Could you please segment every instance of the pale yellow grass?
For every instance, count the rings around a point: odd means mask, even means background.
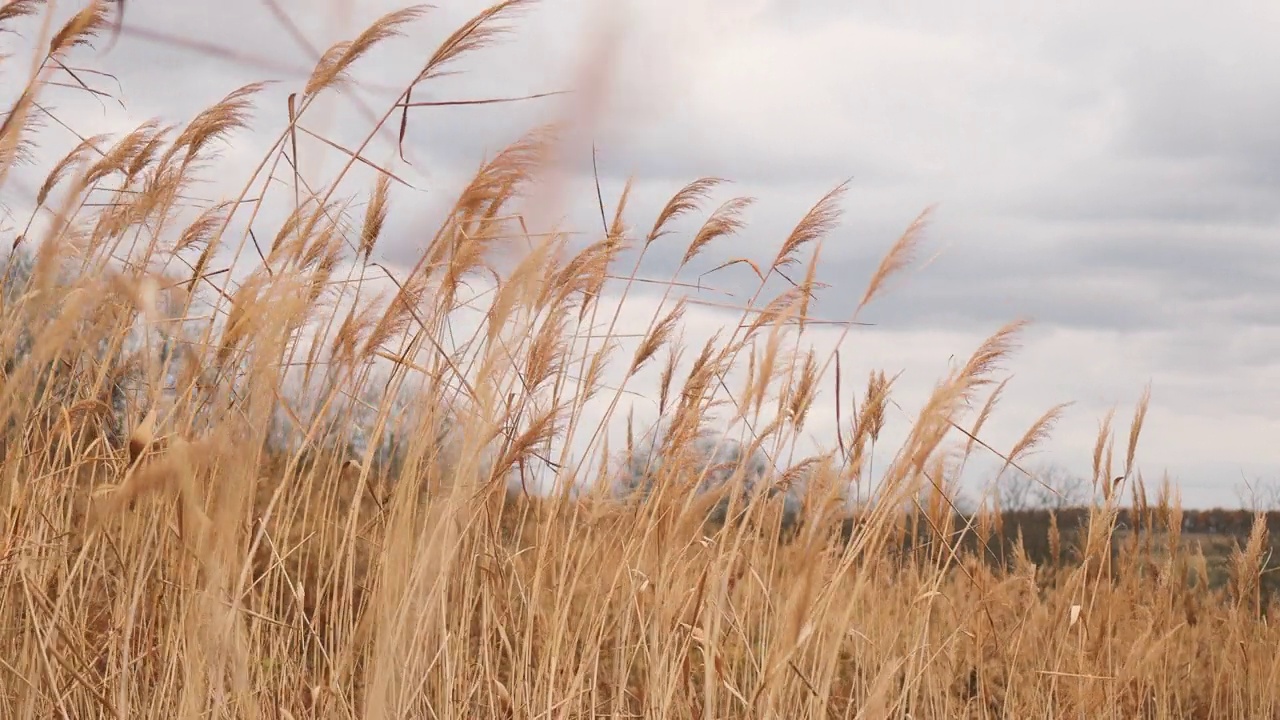
[[[988,506],[969,524],[955,518],[953,476],[971,452],[996,452],[980,438],[1004,385],[996,374],[1015,346],[1021,322],[1000,329],[960,368],[939,382],[890,466],[874,470],[879,493],[850,524],[822,498],[838,482],[866,482],[894,379],[873,372],[834,458],[801,459],[784,478],[808,474],[811,494],[805,525],[780,541],[775,503],[756,503],[724,528],[703,525],[708,502],[678,492],[693,468],[665,466],[655,499],[636,509],[597,499],[511,497],[505,479],[574,428],[603,444],[603,428],[576,428],[587,395],[610,398],[610,418],[629,388],[602,384],[610,360],[634,375],[662,355],[660,395],[674,458],[713,403],[755,426],[758,447],[788,448],[836,360],[804,353],[799,342],[814,292],[819,243],[838,221],[840,188],[818,201],[766,267],[750,263],[762,282],[736,329],[683,356],[676,343],[683,305],[655,314],[635,353],[622,359],[581,340],[613,337],[618,320],[599,304],[606,276],[634,285],[638,271],[614,269],[623,247],[678,242],[671,222],[700,211],[716,181],[699,179],[676,194],[644,237],[627,230],[625,196],[600,239],[573,253],[566,236],[523,231],[520,204],[554,152],[554,132],[533,132],[482,166],[412,270],[392,281],[390,299],[363,289],[382,270],[370,262],[387,219],[393,168],[381,168],[364,214],[352,221],[337,188],[365,151],[334,144],[345,164],[326,187],[311,188],[291,169],[312,101],[342,83],[372,44],[393,40],[421,11],[393,13],[324,56],[290,105],[289,123],[240,194],[187,219],[179,203],[212,147],[246,124],[257,85],[236,91],[180,129],[149,123],[120,139],[88,138],[52,169],[38,196],[39,235],[3,238],[36,254],[30,284],[2,307],[0,349],[9,359],[0,388],[0,718],[463,717],[1280,718],[1280,639],[1257,579],[1267,541],[1262,523],[1233,560],[1229,589],[1204,590],[1202,560],[1181,549],[1177,500],[1167,494],[1147,514],[1171,539],[1166,553],[1138,543],[1117,557],[1112,539],[1118,500],[1141,485],[1134,461],[1148,399],[1136,411],[1117,478],[1109,416],[1093,457],[1098,500],[1074,558],[1052,528],[1053,565],[993,564],[981,550],[999,530],[1000,514]],[[303,446],[285,451],[264,442],[272,412],[289,401],[284,368],[299,365],[324,404],[335,405],[371,379],[372,359],[393,361],[392,384],[429,379],[402,463],[393,468],[342,452],[341,431],[302,417]],[[46,28],[48,54],[0,128],[3,181],[35,142],[29,127],[66,53],[109,28],[118,5],[92,4],[62,29]],[[522,2],[505,2],[477,16],[424,61],[417,86],[496,38]],[[488,274],[494,254],[525,250],[497,284],[480,330],[459,342],[450,327],[468,281]],[[123,353],[127,329],[180,318],[199,328],[188,354]],[[739,229],[747,199],[724,203],[687,242],[687,262]],[[893,244],[864,294],[859,311],[912,259],[923,231],[923,216]],[[117,378],[136,369],[147,391],[128,408],[127,438],[107,433]],[[1010,468],[1046,437],[1060,410],[1051,409],[1000,460]],[[765,300],[766,282],[813,250],[801,282]],[[270,198],[291,210],[281,228],[244,230]],[[42,17],[40,2],[6,3],[0,23]],[[372,415],[375,435],[402,421],[385,401]],[[745,363],[747,384],[729,394],[724,377]],[[162,399],[158,384],[172,369],[177,390]],[[587,480],[600,470],[561,464]]]

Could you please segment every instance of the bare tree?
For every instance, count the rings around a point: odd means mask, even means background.
[[[1261,479],[1257,478],[1251,480],[1243,476],[1241,482],[1237,484],[1235,491],[1243,507],[1255,512],[1280,511],[1280,478]]]
[[[1010,511],[1045,509],[1059,510],[1070,507],[1078,507],[1089,503],[1092,496],[1091,484],[1084,478],[1071,472],[1055,463],[1029,469],[1031,476],[1020,472],[1006,475],[999,480],[994,490],[1002,509]]]

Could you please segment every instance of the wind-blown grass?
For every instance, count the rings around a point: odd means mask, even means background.
[[[1176,495],[1142,507],[1144,542],[1117,556],[1112,539],[1122,496],[1147,497],[1135,460],[1148,400],[1135,411],[1119,475],[1109,417],[1094,456],[1096,501],[1069,549],[1052,527],[1053,563],[1037,568],[1016,543],[1011,563],[987,562],[1002,516],[990,503],[970,519],[955,513],[955,474],[972,452],[994,452],[980,439],[1022,324],[1001,327],[936,387],[886,468],[870,468],[893,381],[875,372],[827,456],[786,459],[836,361],[803,350],[822,239],[838,222],[841,187],[818,201],[758,272],[762,283],[736,327],[683,355],[675,281],[629,357],[614,350],[619,313],[604,297],[626,297],[640,271],[617,267],[624,250],[680,241],[672,221],[702,212],[716,181],[702,178],[679,190],[642,236],[629,230],[626,194],[599,238],[576,248],[565,233],[531,233],[520,221],[556,150],[554,128],[534,130],[481,165],[412,267],[396,275],[371,262],[392,205],[386,167],[371,188],[347,189],[364,148],[344,148],[344,166],[321,188],[289,171],[313,99],[340,86],[372,45],[393,41],[419,13],[395,13],[323,55],[260,166],[238,194],[189,217],[177,199],[212,163],[211,144],[246,127],[259,85],[238,89],[181,128],[148,123],[120,138],[86,139],[48,173],[25,231],[12,234],[1,310],[0,517],[0,715],[18,717],[1098,717],[1275,717],[1280,711],[1279,637],[1258,584],[1267,531],[1262,519],[1233,560],[1228,588],[1205,589],[1202,558],[1182,548]],[[0,127],[4,178],[28,155],[51,73],[71,50],[105,31],[118,7],[95,3],[48,37],[49,54]],[[417,87],[497,38],[523,2],[504,2],[475,17],[424,60]],[[660,363],[660,425],[610,449],[604,424],[625,422],[623,399],[649,364]],[[925,215],[892,244],[858,305],[867,306],[916,253]],[[687,239],[686,262],[740,228],[745,201],[729,201]],[[1052,429],[1051,409],[1002,460],[1011,468]],[[553,491],[536,498],[521,491],[534,465],[556,476]],[[805,274],[777,297],[765,297],[766,280],[795,265]],[[0,17],[7,24],[42,13],[39,2],[7,3]],[[599,427],[586,424],[592,400],[608,408]],[[276,227],[262,219],[271,202],[288,209]],[[357,191],[370,197],[362,218],[347,212]],[[715,412],[740,437],[707,423]],[[402,111],[409,88],[379,127]]]

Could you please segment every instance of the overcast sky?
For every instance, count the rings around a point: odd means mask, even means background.
[[[1122,436],[1144,385],[1152,384],[1152,403],[1138,455],[1147,478],[1170,472],[1189,506],[1238,505],[1241,481],[1280,482],[1280,70],[1280,4],[1245,0],[1039,3],[922,1],[849,3],[830,0],[617,0],[613,16],[582,0],[548,0],[520,15],[509,38],[454,67],[463,73],[415,90],[415,99],[473,99],[561,90],[593,80],[582,66],[608,71],[608,95],[597,123],[570,149],[578,176],[568,187],[566,213],[584,233],[600,228],[588,164],[590,142],[597,143],[604,200],[611,211],[628,176],[635,182],[630,224],[645,229],[668,196],[698,176],[733,180],[716,198],[755,196],[744,232],[709,249],[702,270],[734,256],[767,262],[790,227],[830,188],[850,179],[842,226],[824,245],[819,280],[827,283],[813,314],[847,320],[880,256],[923,209],[936,205],[922,261],[860,318],[876,326],[853,330],[841,351],[847,374],[860,382],[872,367],[902,373],[895,424],[903,427],[938,378],[1005,322],[1024,315],[1035,321],[1009,368],[1016,375],[989,429],[989,442],[1005,450],[1041,412],[1060,402],[1075,401],[1038,460],[1087,474],[1098,421],[1115,406]],[[378,16],[403,5],[389,0],[275,0],[302,37],[292,35],[264,0],[129,0],[123,37],[109,55],[76,57],[119,78],[96,81],[125,100],[124,108],[59,92],[51,101],[81,134],[126,130],[151,117],[181,122],[247,81],[278,80],[259,102],[255,129],[222,153],[227,178],[244,181],[286,121],[283,97],[300,89],[317,50],[355,35]],[[397,191],[382,260],[410,263],[460,182],[484,157],[567,106],[558,98],[512,105],[422,110],[410,118],[402,176],[415,187]],[[389,90],[352,92],[329,103],[311,129],[357,143],[370,127],[352,97],[380,114],[444,36],[485,4],[466,0],[430,12],[356,67],[357,79]],[[694,344],[738,315],[701,306],[688,313],[687,337]],[[668,238],[644,269],[652,278],[669,275],[684,250],[684,238]],[[755,289],[751,273],[728,271],[705,281],[743,301]],[[242,60],[146,38],[144,30],[232,49]],[[834,348],[839,330],[818,327],[810,339],[819,350]],[[822,411],[806,430],[814,436],[832,433],[833,416]],[[641,293],[630,312],[647,319],[657,299]],[[395,148],[383,140],[368,153],[377,162],[390,161]],[[53,157],[70,148],[70,135],[50,142]]]

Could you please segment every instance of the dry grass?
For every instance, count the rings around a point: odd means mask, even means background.
[[[2,323],[0,522],[0,717],[569,717],[1280,718],[1280,639],[1259,581],[1267,539],[1263,520],[1225,568],[1226,588],[1206,590],[1204,557],[1186,549],[1176,496],[1145,507],[1150,533],[1114,552],[1119,499],[1143,489],[1134,461],[1148,399],[1136,410],[1118,477],[1108,416],[1094,456],[1097,499],[1071,553],[1051,527],[1052,561],[1038,568],[1016,545],[1009,563],[987,561],[1002,516],[992,507],[967,520],[954,514],[954,474],[972,452],[994,452],[979,437],[1004,385],[996,371],[1014,348],[1021,322],[999,330],[936,389],[888,468],[868,468],[894,379],[874,372],[834,456],[798,460],[782,481],[807,480],[806,522],[779,540],[779,502],[753,502],[722,527],[702,522],[714,496],[684,493],[700,470],[688,457],[702,418],[715,406],[755,428],[746,444],[781,454],[800,430],[833,359],[800,351],[821,240],[838,222],[838,187],[797,224],[768,267],[754,266],[762,284],[734,330],[687,354],[679,345],[682,304],[654,315],[633,356],[616,357],[609,347],[620,313],[601,303],[606,278],[620,278],[623,296],[640,278],[615,266],[623,247],[678,242],[671,221],[700,211],[716,180],[697,180],[676,194],[644,237],[626,230],[624,198],[601,238],[575,251],[565,235],[524,231],[521,206],[554,151],[553,132],[535,131],[479,169],[411,271],[394,278],[370,261],[389,213],[392,169],[381,168],[362,219],[338,191],[354,167],[370,168],[362,147],[340,148],[345,164],[325,188],[309,188],[291,169],[312,100],[342,84],[370,46],[392,40],[420,11],[397,12],[325,54],[291,106],[290,122],[239,195],[188,217],[183,192],[210,163],[211,146],[247,123],[257,85],[236,91],[180,129],[149,123],[120,139],[88,138],[49,173],[26,231],[3,239],[32,260],[7,264]],[[603,428],[578,427],[588,397],[608,398],[609,422],[629,389],[602,381],[611,360],[631,381],[643,366],[660,361],[665,461],[648,502],[632,507],[595,495],[528,498],[507,489],[530,462],[557,462],[563,477],[607,480],[595,465],[569,462],[561,441],[570,432],[603,451]],[[1,180],[28,154],[40,98],[65,55],[111,27],[113,7],[95,2],[63,28],[47,28],[49,54],[0,127]],[[506,2],[475,18],[424,61],[419,84],[498,37],[520,2]],[[746,198],[713,210],[682,256],[688,261],[739,229]],[[911,260],[925,217],[894,243],[861,300],[860,310]],[[850,520],[825,489],[876,480],[876,493]],[[481,323],[460,342],[453,317],[474,305],[472,283],[492,279]],[[1009,468],[1048,434],[1059,408],[1049,410],[1003,460]],[[764,283],[812,251],[804,279],[770,300]],[[8,2],[0,12],[4,24],[42,16],[39,2]],[[257,217],[265,202],[288,203],[288,219],[268,231]],[[499,274],[493,261],[516,248],[520,260]],[[728,373],[745,366],[746,385],[730,393]],[[409,88],[379,123],[388,124],[409,100]],[[965,419],[987,387],[995,387],[975,418]]]

